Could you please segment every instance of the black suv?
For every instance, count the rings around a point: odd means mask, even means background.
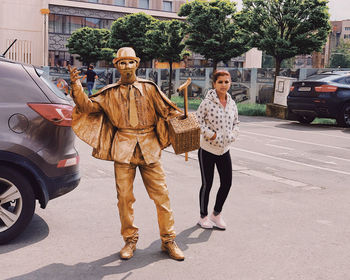
[[[36,200],[38,200],[41,207],[45,208],[49,200],[62,195],[72,190],[79,184],[80,178],[78,167],[79,159],[78,153],[74,146],[75,136],[71,128],[71,122],[72,106],[64,93],[43,76],[43,72],[32,66],[13,62],[0,57],[0,244],[10,241],[23,231],[30,221],[34,213]]]
[[[305,80],[294,82],[290,90],[287,100],[288,111],[291,116],[296,115],[297,120],[302,123],[311,123],[316,117],[325,118],[332,118],[337,120],[338,125],[346,127],[350,127],[350,71],[332,71],[311,76]]]

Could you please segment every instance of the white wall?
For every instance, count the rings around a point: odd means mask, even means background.
[[[261,68],[262,64],[262,51],[261,51],[256,48],[252,48],[252,49],[245,53],[245,61],[243,67],[246,68]]]
[[[49,7],[46,0],[0,0],[0,9],[1,13],[0,18],[0,50],[1,54],[6,50],[10,42],[14,39],[18,39],[16,44],[6,56],[18,61],[29,63],[40,66],[46,64],[47,59],[44,58],[44,15],[41,14],[40,9]]]

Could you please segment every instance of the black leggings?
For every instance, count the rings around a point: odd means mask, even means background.
[[[214,168],[216,164],[220,179],[220,187],[217,194],[214,209],[215,213],[221,213],[223,205],[228,195],[232,182],[232,166],[231,159],[229,151],[222,155],[216,155],[206,151],[200,148],[198,151],[198,155],[201,174],[202,184],[199,195],[200,209],[200,214],[202,218],[208,215],[208,206],[210,190],[211,190],[214,176]]]

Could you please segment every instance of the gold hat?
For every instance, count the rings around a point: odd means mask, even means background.
[[[129,47],[124,47],[122,48],[121,48],[117,51],[116,58],[113,59],[113,64],[116,64],[119,60],[126,59],[131,59],[137,61],[138,64],[140,62],[140,58],[136,57],[136,54],[133,48]]]

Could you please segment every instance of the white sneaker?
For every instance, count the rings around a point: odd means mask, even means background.
[[[212,213],[210,216],[210,218],[211,222],[215,225],[213,226],[216,227],[220,229],[225,230],[227,226],[225,222],[222,217],[221,213],[216,216]]]
[[[208,229],[212,229],[214,225],[212,221],[208,218],[208,216],[207,216],[203,218],[201,218],[199,219],[198,224],[199,225],[203,228]]]

